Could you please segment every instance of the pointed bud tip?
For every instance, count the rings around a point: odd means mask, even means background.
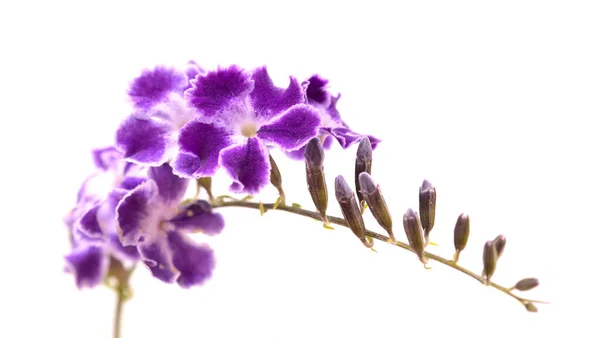
[[[435,190],[435,188],[431,182],[425,179],[422,184],[420,188],[421,193],[422,192],[428,190]]]
[[[354,194],[351,188],[348,184],[347,182],[342,175],[338,175],[335,179],[335,183],[334,185],[336,198],[338,201],[343,200],[347,200],[353,197],[355,195]]]
[[[357,151],[357,159],[359,159],[362,161],[372,161],[372,153],[373,151],[371,143],[368,137],[364,137],[360,142]]]
[[[370,175],[366,172],[362,172],[359,176],[359,182],[362,194],[372,194],[376,192],[377,190],[377,185]]]
[[[320,140],[317,136],[308,142],[306,146],[304,155],[307,164],[314,167],[321,167],[324,162],[324,151]]]

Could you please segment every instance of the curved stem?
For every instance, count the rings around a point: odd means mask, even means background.
[[[266,204],[239,200],[233,200],[231,201],[218,201],[213,204],[213,208],[226,207],[240,207],[260,210],[262,209],[266,211],[271,210],[279,210],[311,218],[320,221],[321,217],[319,213],[293,206],[285,205],[276,205],[273,203]],[[424,256],[456,270],[484,284],[486,280],[481,276],[459,265],[452,260],[447,259],[429,252],[425,251]],[[547,303],[542,301],[528,299],[520,297],[512,293],[510,288],[504,287],[492,282],[490,286],[506,294],[515,299],[524,305],[528,303]],[[395,245],[389,241],[389,237],[366,229],[366,235],[370,237],[402,248],[408,251],[414,252],[409,244],[398,241]],[[328,215],[327,217],[330,223],[348,227],[348,225],[345,219]]]

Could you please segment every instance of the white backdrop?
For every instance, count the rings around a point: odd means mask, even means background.
[[[284,84],[289,74],[303,78],[317,72],[330,79],[333,89],[343,94],[338,106],[345,120],[358,131],[372,134],[383,140],[375,154],[372,174],[381,185],[396,220],[397,237],[405,241],[400,220],[407,207],[417,208],[417,188],[425,177],[437,185],[438,211],[432,239],[442,245],[434,251],[451,257],[453,225],[461,211],[471,215],[471,237],[461,262],[473,271],[480,271],[483,243],[501,233],[509,239],[494,279],[505,286],[525,277],[538,277],[542,284],[529,295],[551,301],[536,314],[527,313],[518,302],[459,273],[438,264],[426,272],[411,253],[377,242],[378,254],[365,249],[347,229],[324,230],[319,223],[293,215],[270,212],[261,218],[256,211],[223,209],[227,223],[225,232],[211,241],[219,261],[213,278],[204,287],[185,290],[156,281],[141,267],[132,279],[136,297],[124,309],[124,337],[358,337],[441,336],[489,337],[562,335],[591,336],[598,302],[596,246],[598,230],[598,127],[600,63],[598,9],[592,2],[520,1],[333,2],[323,1],[170,2],[5,2],[0,5],[0,74],[2,171],[0,189],[2,204],[0,242],[0,337],[110,337],[114,296],[107,288],[78,291],[71,275],[63,273],[63,255],[68,252],[67,232],[60,220],[74,202],[77,187],[92,168],[89,149],[112,142],[115,127],[129,112],[125,99],[127,84],[145,67],[163,64],[180,65],[192,58],[207,68],[235,63],[248,67],[265,64],[278,83]],[[302,162],[287,162],[277,153],[288,198],[309,208]],[[345,152],[336,147],[327,153],[326,166],[330,187],[338,173],[352,181],[354,147]],[[332,194],[330,213],[340,215]],[[374,220],[367,215],[368,228],[379,231]],[[261,199],[267,203],[275,195],[271,189]]]

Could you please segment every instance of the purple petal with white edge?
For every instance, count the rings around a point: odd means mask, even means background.
[[[171,145],[170,139],[172,132],[171,126],[151,120],[139,119],[131,116],[122,122],[116,134],[116,147],[123,152],[125,158],[136,163],[154,166],[162,164],[166,161],[167,154],[167,150]]]
[[[147,69],[142,72],[142,74],[133,81],[128,91],[128,94],[134,106],[137,108],[145,110],[150,108],[154,105],[162,102],[166,100],[171,92],[182,92],[184,88],[188,85],[188,80],[185,74],[174,69],[163,66],[158,66],[151,70]]]
[[[223,149],[231,145],[230,135],[226,130],[213,125],[204,123],[199,120],[193,120],[188,123],[181,130],[179,138],[179,142],[180,152],[172,163],[175,174],[183,177],[194,178],[210,176],[215,174],[219,166],[219,152]]]
[[[104,248],[96,245],[84,245],[75,249],[68,255],[65,258],[67,265],[66,269],[75,275],[76,284],[78,288],[89,287],[94,287],[102,282],[107,272],[109,260]]]
[[[258,131],[257,136],[268,144],[276,144],[283,150],[294,150],[299,148],[306,144],[309,140],[318,135],[320,125],[321,121],[318,110],[311,106],[304,104],[297,104],[288,109],[285,113],[267,125],[262,126]]]
[[[131,190],[147,180],[148,179],[144,177],[126,176],[121,182],[118,187],[122,189],[129,190]]]
[[[197,75],[202,75],[206,74],[206,71],[201,67],[195,61],[191,60],[187,63],[185,72],[188,79],[188,83],[184,89],[184,90],[188,89],[192,87],[190,81],[196,78]]]
[[[149,234],[153,234],[157,231],[159,219],[160,210],[158,210],[156,201],[159,193],[156,183],[152,180],[148,180],[137,187],[125,196],[119,203],[116,209],[117,231],[124,246],[135,245],[143,238]]]
[[[138,245],[138,249],[142,259],[145,264],[150,270],[153,276],[167,283],[173,283],[179,276],[179,271],[174,266],[172,260],[172,252],[168,245],[167,237],[163,233],[157,240],[148,242],[143,242]]]
[[[372,148],[375,149],[380,140],[372,136],[368,135],[359,134],[353,131],[348,128],[342,127],[337,128],[321,128],[322,130],[327,132],[337,139],[337,140],[343,149],[346,149],[354,144],[359,142],[363,137],[367,136],[371,142]]]
[[[81,218],[78,223],[79,229],[86,237],[93,238],[103,238],[104,234],[101,227],[97,217],[98,211],[101,205],[96,205],[85,213]]]
[[[262,144],[258,138],[254,137],[248,139],[246,144],[240,145],[235,145],[222,150],[220,156],[220,164],[235,182],[229,187],[233,191],[239,193],[244,192],[250,194],[254,194],[258,192],[270,182],[270,165],[267,148]]]
[[[295,104],[304,103],[304,92],[300,83],[294,78],[290,76],[290,82],[286,89],[276,87],[273,83],[265,67],[260,67],[255,70],[252,75],[254,82],[254,89],[250,94],[252,105],[258,117],[267,121],[277,116]]]
[[[306,146],[307,145],[305,145],[300,148],[296,150],[289,151],[285,153],[288,157],[294,160],[303,160],[305,159],[304,154]],[[334,139],[331,135],[327,134],[324,138],[323,143],[323,148],[327,150],[330,149]]]
[[[224,219],[222,215],[218,213],[213,213],[210,206],[211,205],[205,201],[199,200],[192,204],[188,205],[177,215],[168,222],[173,224],[177,230],[182,230],[192,232],[200,231],[207,235],[215,235],[220,233],[224,227]]]
[[[194,242],[185,236],[176,231],[170,231],[168,234],[168,241],[172,254],[172,261],[174,266],[180,273],[177,282],[181,287],[186,288],[197,285],[201,285],[210,278],[215,267],[215,258],[212,249],[205,244],[200,245]]]
[[[233,102],[237,102],[244,99],[254,88],[254,84],[248,73],[236,65],[233,65],[227,68],[219,68],[215,71],[208,72],[207,74],[198,76],[191,82],[192,88],[186,90],[184,95],[189,104],[199,110],[205,116],[211,117],[226,108]]]
[[[306,93],[309,103],[315,103],[327,106],[331,105],[330,104],[331,95],[327,89],[328,80],[323,78],[319,75],[315,74],[306,81],[308,85],[306,89]]]
[[[163,203],[169,205],[178,204],[184,196],[188,186],[189,180],[175,175],[173,174],[173,170],[169,164],[167,163],[157,167],[152,167],[148,169],[148,177],[157,183],[159,196],[162,198]]]
[[[337,97],[331,96],[331,100],[329,106],[325,109],[325,113],[335,122],[344,124],[342,120],[339,112],[337,109],[337,103],[341,97],[341,93],[336,96]]]
[[[107,170],[111,168],[116,168],[117,164],[123,157],[122,153],[118,151],[115,147],[111,146],[111,147],[102,148],[98,149],[94,149],[92,152],[93,159],[96,167],[103,170]]]
[[[119,256],[120,259],[126,259],[132,261],[137,261],[140,257],[137,246],[123,246],[117,234],[116,233],[108,236],[109,240],[109,244],[114,254]]]

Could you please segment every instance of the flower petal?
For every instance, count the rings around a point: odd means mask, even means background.
[[[142,74],[133,81],[128,91],[128,94],[135,108],[146,110],[156,104],[165,101],[171,92],[182,92],[184,88],[188,85],[188,81],[187,76],[183,73],[171,68],[163,66],[158,66],[151,70],[147,69],[142,72]]]
[[[154,229],[158,227],[159,218],[159,212],[155,206],[157,197],[159,193],[157,184],[152,180],[148,180],[137,187],[124,197],[119,203],[116,210],[117,227],[117,231],[123,245],[135,245],[148,235],[148,232],[153,233]]]
[[[184,230],[192,232],[200,231],[207,235],[215,235],[220,233],[224,227],[224,220],[222,215],[218,213],[212,213],[210,205],[205,201],[199,200],[187,206],[179,214],[169,221],[171,223],[179,230]]]
[[[304,154],[306,148],[306,144],[300,148],[299,149],[286,152],[285,153],[288,157],[294,160],[303,160],[305,159]],[[329,134],[325,134],[327,135],[322,135],[319,137],[324,137],[322,146],[326,150],[330,149],[334,138]]]
[[[168,234],[168,241],[172,254],[172,262],[175,267],[180,273],[177,281],[180,286],[186,288],[196,285],[200,285],[210,278],[215,267],[215,261],[214,254],[211,248],[206,245],[200,245],[194,242],[185,236],[175,231],[170,231]]]
[[[220,164],[235,181],[229,188],[235,192],[244,192],[250,194],[254,194],[258,192],[270,182],[270,164],[266,147],[255,137],[248,139],[247,144],[231,146],[221,151]]]
[[[218,160],[220,151],[231,144],[230,135],[225,129],[217,127],[212,124],[207,124],[197,120],[193,120],[186,124],[181,130],[179,141],[180,152],[172,163],[175,174],[184,177],[193,177],[195,178],[214,175],[219,167]]]
[[[140,184],[146,181],[148,179],[143,177],[127,176],[121,182],[118,187],[119,188],[126,190],[131,190],[138,186]]]
[[[152,167],[148,169],[148,177],[156,182],[158,189],[158,194],[162,199],[164,204],[171,205],[179,203],[185,194],[188,186],[189,180],[177,176],[173,174],[173,170],[169,164],[167,163],[157,167]]]
[[[173,283],[179,276],[179,271],[174,266],[172,260],[172,253],[167,241],[165,234],[152,241],[144,242],[138,244],[138,249],[142,260],[150,270],[153,276],[167,283]]]
[[[76,284],[78,288],[87,287],[93,287],[101,283],[108,269],[108,257],[103,247],[94,245],[82,245],[65,257],[67,265],[66,270],[74,274],[75,276]]]
[[[101,205],[102,204],[98,204],[86,212],[81,218],[78,223],[78,229],[87,237],[92,239],[97,238],[103,238],[104,234],[101,227],[97,217],[98,211]]]
[[[154,166],[159,165],[165,162],[168,155],[168,150],[172,145],[172,129],[168,124],[146,119],[140,119],[130,116],[122,122],[116,134],[116,147],[124,153],[124,157],[133,162],[143,164]]]
[[[205,116],[212,117],[227,107],[233,102],[242,100],[254,89],[254,84],[248,73],[236,65],[233,65],[227,68],[219,68],[215,71],[208,72],[206,75],[197,76],[196,79],[191,81],[192,88],[186,90],[184,95],[190,105],[196,108]]]
[[[252,105],[258,117],[268,121],[280,114],[292,106],[304,102],[304,92],[302,86],[295,78],[291,77],[288,87],[286,89],[275,87],[270,77],[267,72],[266,67],[260,67],[253,72],[252,77],[254,81],[254,89],[250,94]]]
[[[371,143],[373,149],[375,149],[380,140],[372,136],[368,135],[359,134],[345,127],[339,127],[335,128],[321,128],[322,130],[327,132],[337,139],[337,140],[344,150],[346,149],[354,144],[359,142],[364,136],[368,137]]]
[[[331,95],[327,89],[328,80],[324,78],[317,74],[315,74],[306,81],[308,84],[306,88],[306,93],[309,103],[314,103],[326,106],[329,106],[331,97]]]
[[[117,255],[119,259],[124,260],[135,261],[140,259],[140,255],[136,246],[123,246],[120,240],[118,235],[115,233],[108,236],[109,244],[113,254]]]
[[[107,170],[111,168],[116,168],[118,163],[123,157],[123,156],[115,147],[111,146],[111,147],[102,148],[98,149],[94,149],[92,152],[93,159],[96,167],[103,170]]]
[[[272,144],[277,144],[282,150],[294,150],[299,148],[306,144],[309,140],[318,135],[319,130],[319,126],[321,122],[318,111],[314,107],[304,104],[297,104],[292,107],[274,121],[267,125],[262,126],[259,130],[257,136],[262,140]]]

